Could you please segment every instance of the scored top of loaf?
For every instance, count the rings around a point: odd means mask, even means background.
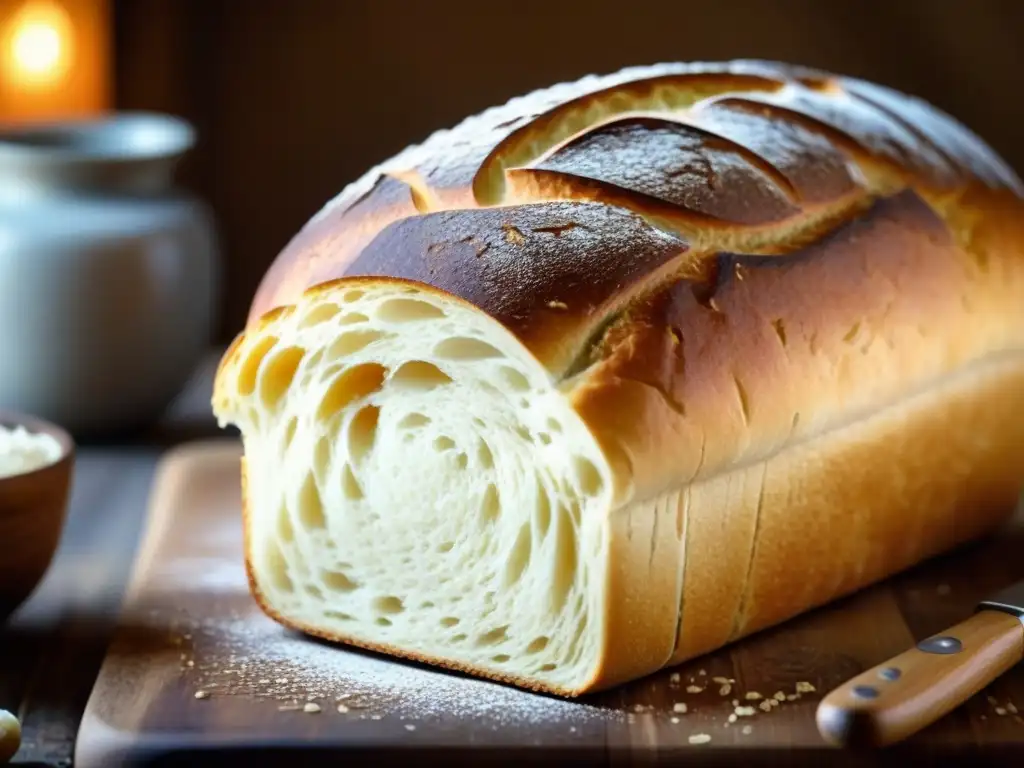
[[[513,100],[435,134],[367,173],[330,202],[292,241],[268,272],[253,303],[250,324],[269,309],[294,302],[306,288],[345,275],[384,275],[420,280],[470,300],[506,324],[559,376],[577,364],[596,325],[649,287],[645,281],[682,251],[692,251],[695,276],[704,275],[702,254],[724,251],[752,254],[785,254],[861,211],[872,196],[908,187],[940,194],[979,184],[1024,195],[1022,183],[980,139],[950,117],[923,102],[881,86],[806,68],[771,62],[739,61],[726,63],[660,64],[554,86]]]

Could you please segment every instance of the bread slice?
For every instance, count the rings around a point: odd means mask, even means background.
[[[927,105],[877,86],[778,63],[739,62],[720,65],[664,65],[553,88],[486,113],[397,157],[348,189],[304,228],[271,268],[254,302],[250,323],[224,357],[215,382],[214,410],[243,432],[246,552],[253,592],[268,615],[312,634],[569,696],[609,686],[697,656],[838,597],[993,529],[1012,511],[1024,473],[1024,195],[1020,181],[968,130]]]

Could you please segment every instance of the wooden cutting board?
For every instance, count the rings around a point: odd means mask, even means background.
[[[697,764],[879,765],[879,755],[856,755],[827,749],[816,732],[813,715],[819,698],[833,686],[965,617],[980,598],[1024,575],[1024,522],[1018,520],[1000,535],[689,664],[609,692],[569,702],[322,643],[286,631],[263,616],[249,596],[242,562],[238,446],[233,440],[185,445],[165,457],[155,480],[149,519],[119,628],[89,702],[78,741],[76,764],[81,768],[112,768],[123,765],[280,765],[334,765],[365,758],[375,764],[442,759],[449,763],[648,764],[666,762]],[[956,759],[1013,765],[1024,764],[1024,721],[1013,709],[1024,711],[1024,668],[1018,667],[939,723],[883,755],[883,764]],[[754,707],[755,715],[730,719],[737,705]],[[700,733],[711,737],[706,743],[690,743]],[[775,706],[761,703],[772,697],[783,699]]]

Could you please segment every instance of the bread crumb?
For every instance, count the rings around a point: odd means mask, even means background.
[[[795,687],[796,693],[811,693],[816,691],[815,686],[809,682],[797,682]]]
[[[278,706],[278,711],[284,712],[287,711],[296,711],[300,709],[300,706],[297,704],[287,704]]]
[[[695,685],[689,685],[686,689],[687,693],[695,694],[700,693],[704,690],[702,687]]]
[[[742,717],[747,717],[755,715],[756,711],[755,707],[749,706],[737,706],[734,711],[737,716]]]
[[[731,693],[732,687],[727,683],[721,686],[719,690],[719,695],[723,696],[727,696]]]
[[[716,676],[711,679],[716,683],[721,685],[734,683],[736,680],[720,676]]]
[[[760,700],[764,697],[758,692],[754,691],[750,691],[745,694],[745,700]]]
[[[548,302],[549,308],[556,309],[568,309],[568,305],[561,301],[554,300]]]
[[[1006,710],[1012,714],[1018,714],[1018,709],[1012,702],[1008,702],[1006,705]]]
[[[673,683],[679,683],[681,679],[681,675],[678,673],[672,673],[670,676],[670,682]]]
[[[763,711],[770,712],[772,708],[771,702],[775,700],[764,700],[759,704],[759,708]]]
[[[350,710],[348,706],[342,703],[337,703],[337,711],[342,714],[350,712]]]
[[[417,727],[413,724],[405,724],[404,728],[408,731],[415,731]]]
[[[673,712],[683,714],[687,712],[688,708],[686,703],[678,702],[673,705]]]
[[[752,726],[748,724],[749,725],[744,725],[741,730],[742,735],[750,735],[752,732]]]
[[[307,702],[303,708],[303,712],[311,714],[320,713],[322,708],[317,704],[313,702]]]
[[[729,723],[735,723],[737,720],[737,716],[735,713],[731,713],[728,717],[727,719]]]
[[[290,681],[289,680],[288,678],[280,678],[276,680],[277,685],[278,684],[286,684]]]
[[[951,593],[951,587],[947,584],[940,584],[937,589],[937,593],[942,596],[947,595]]]
[[[576,727],[574,726],[570,726],[569,731],[571,733],[575,733],[576,731]]]
[[[1004,716],[1007,714],[1007,710],[1003,707],[997,706],[994,711],[996,715],[1000,716]]]
[[[673,724],[677,724],[680,722],[680,718],[676,717],[671,717],[669,721]]]
[[[790,694],[785,697],[786,702],[787,701],[793,701],[798,699],[801,698],[800,694]]]
[[[187,667],[192,668],[196,665],[195,664],[194,660],[188,660],[186,664]]]
[[[773,694],[773,698],[778,701],[783,701],[786,699],[786,695],[783,691],[778,691]]]
[[[701,733],[689,735],[688,740],[690,744],[705,744],[711,741],[711,737],[709,734]]]
[[[268,679],[262,679],[258,681],[259,686],[260,685],[266,685],[270,684],[270,680]]]
[[[701,668],[698,672],[698,675],[701,676],[706,676],[706,670],[702,669]]]
[[[997,705],[998,703],[997,699],[993,696],[989,695],[987,698],[988,703],[993,706]]]
[[[731,702],[731,703],[734,707],[738,705],[739,705],[739,701],[737,699],[733,699]]]
[[[194,698],[200,700],[206,699],[209,697],[209,693],[203,690],[195,691]]]

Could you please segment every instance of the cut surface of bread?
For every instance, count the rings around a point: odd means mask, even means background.
[[[276,614],[318,631],[508,676],[572,690],[588,675],[599,652],[607,542],[603,519],[612,493],[611,473],[595,440],[547,372],[504,327],[459,300],[395,283],[362,282],[324,287],[298,311],[279,314],[256,343],[239,346],[236,361],[241,408],[231,416],[246,433],[247,530],[251,574],[261,597]]]
[[[687,660],[834,599],[991,530],[1013,510],[1024,471],[1024,189],[1013,173],[969,130],[920,101],[862,81],[765,61],[638,68],[548,89],[491,110],[392,159],[341,193],[298,234],[264,278],[247,327],[224,356],[215,382],[214,411],[243,432],[247,564],[254,594],[269,615],[312,634],[570,696],[611,685]]]

